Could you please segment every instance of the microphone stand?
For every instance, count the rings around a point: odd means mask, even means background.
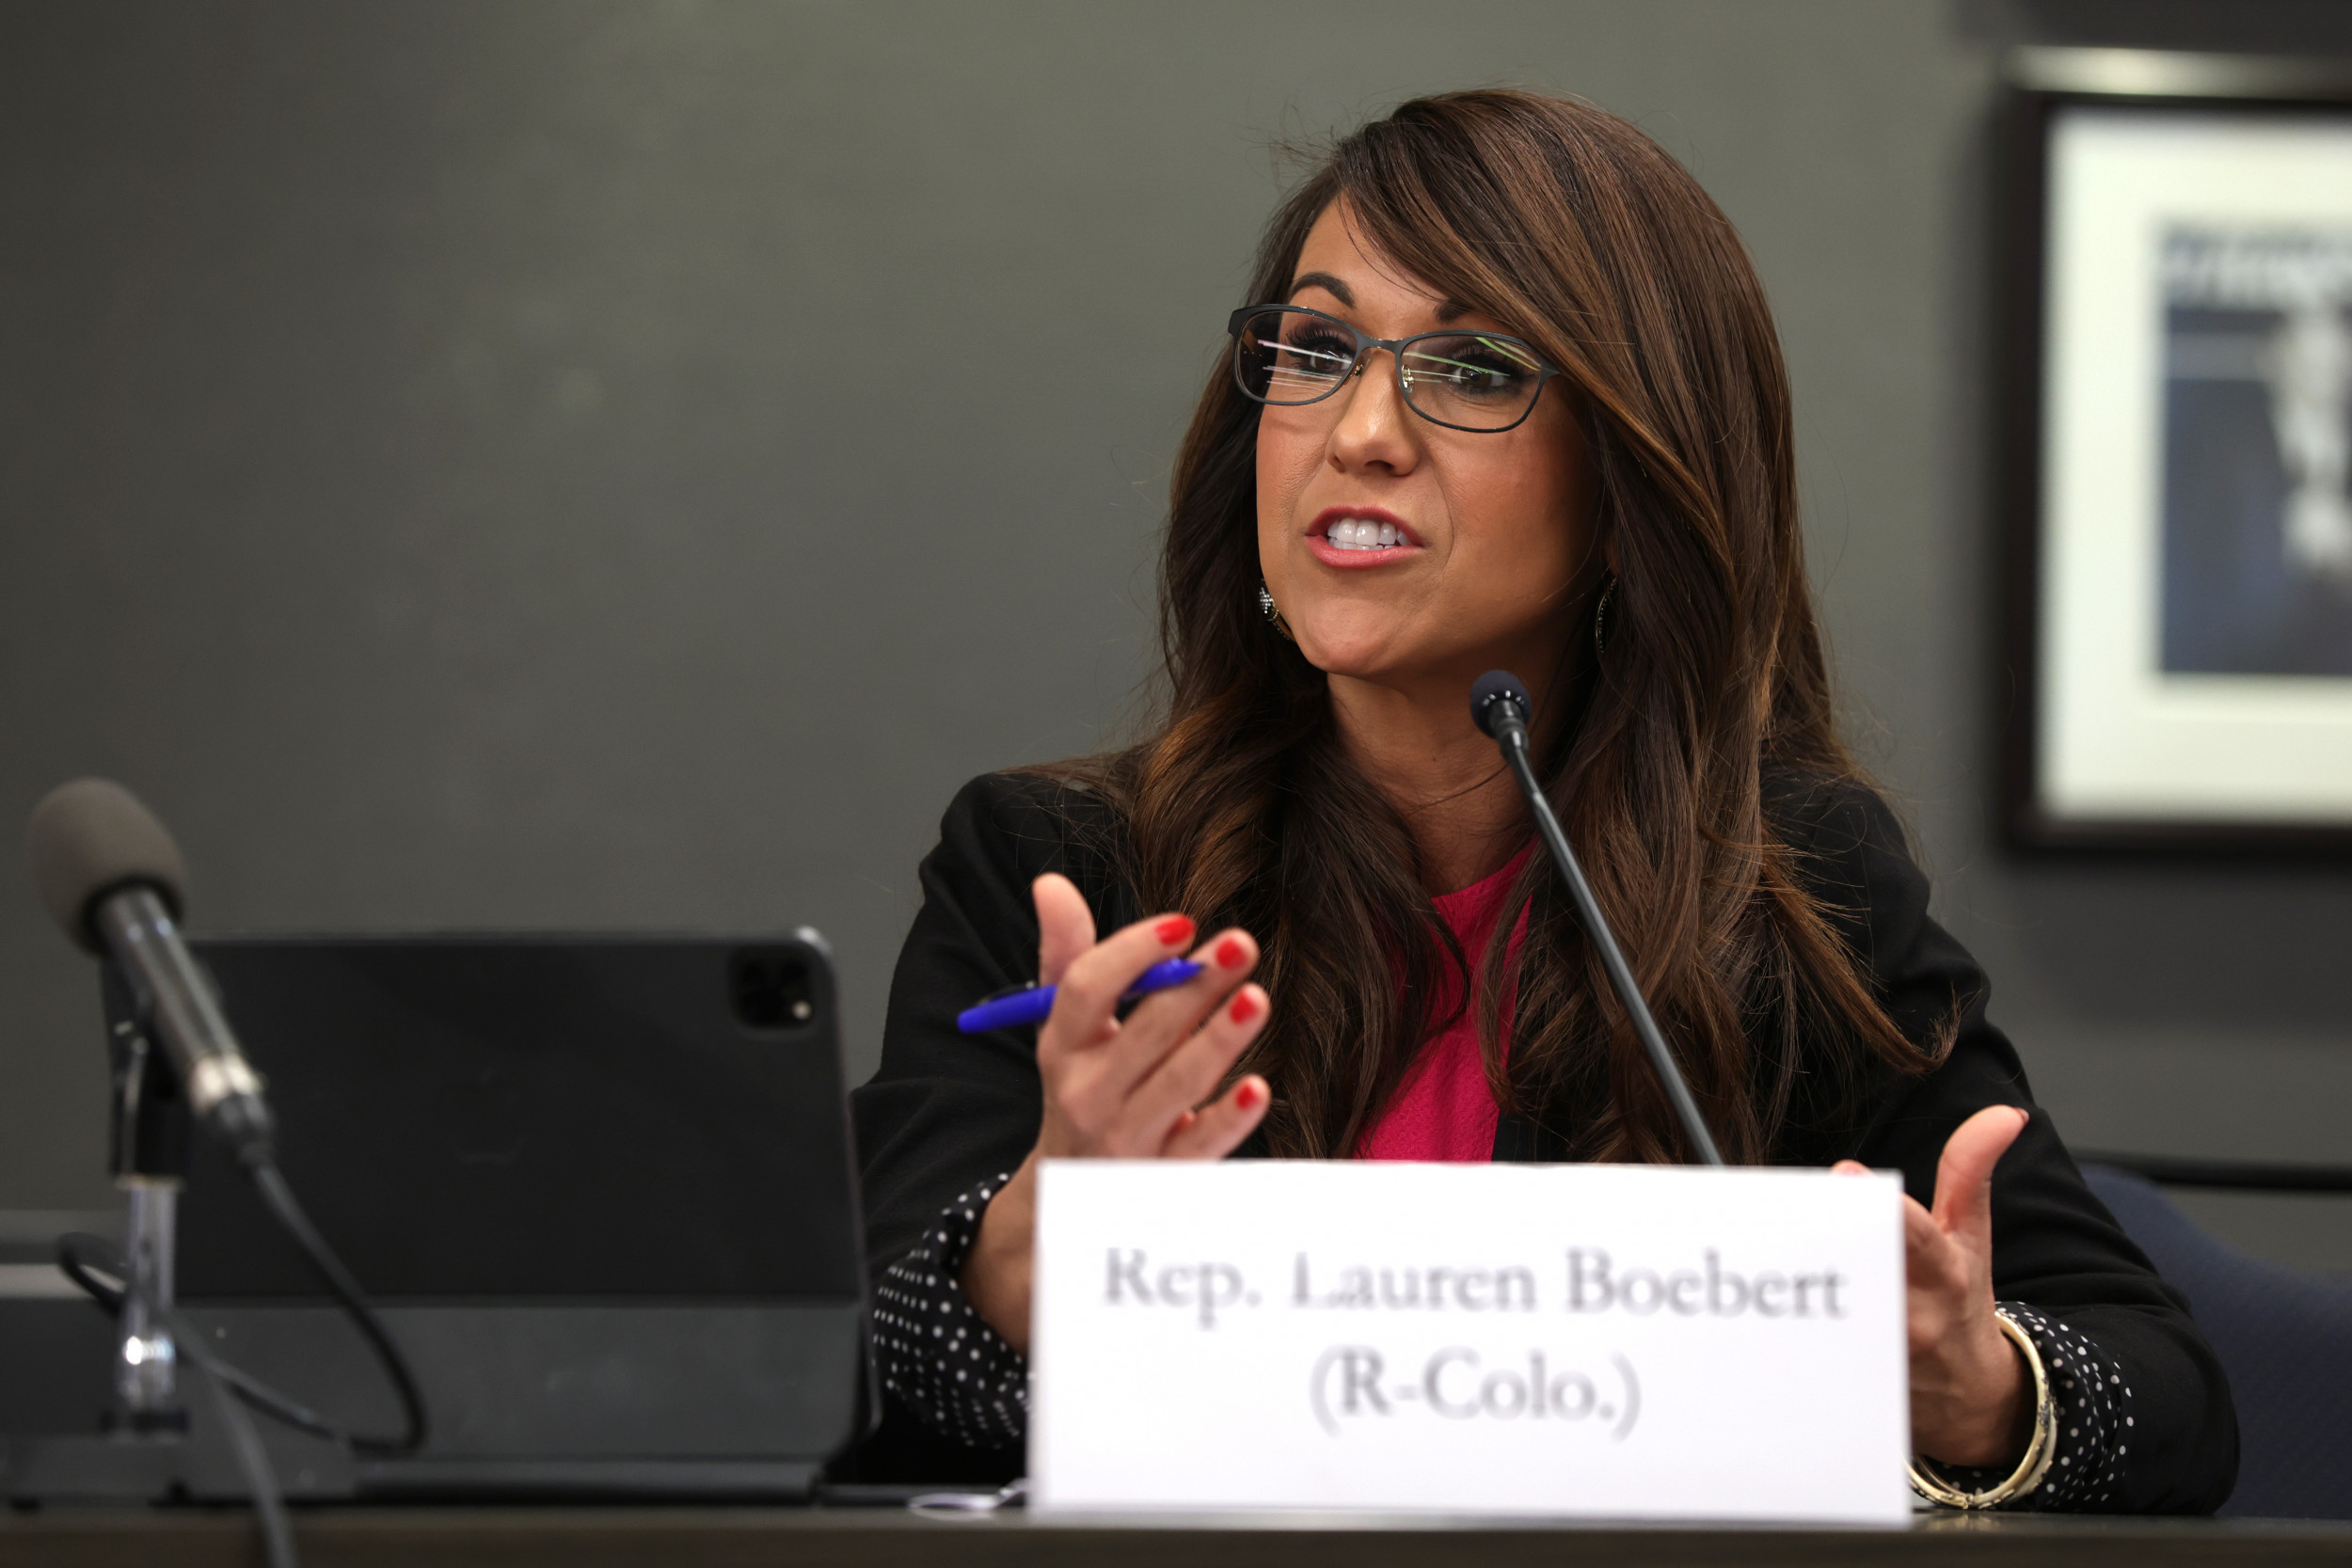
[[[20,1507],[56,1498],[116,1502],[157,1502],[185,1492],[198,1468],[190,1451],[191,1425],[179,1377],[183,1350],[172,1329],[177,1200],[186,1172],[193,1124],[189,1107],[167,1058],[140,1016],[124,1008],[108,1042],[111,1071],[110,1172],[126,1199],[126,1228],[119,1269],[123,1286],[119,1303],[107,1301],[116,1319],[108,1380],[113,1399],[98,1433],[0,1434],[0,1497]],[[102,967],[103,983],[118,999],[129,996],[128,983],[112,963]]]
[[[192,1117],[170,1065],[140,1022],[117,1024],[113,1045],[114,1108],[111,1160],[117,1186],[126,1194],[125,1287],[119,1319],[113,1379],[124,1426],[133,1433],[185,1433],[188,1412],[177,1403],[178,1350],[165,1316],[175,1303],[176,1202],[186,1173]],[[127,991],[123,978],[108,964],[105,982]]]
[[[1473,686],[1472,711],[1480,729],[1495,739],[1527,802],[1552,860],[1567,882],[1578,916],[1599,956],[1615,994],[1629,1015],[1700,1164],[1722,1166],[1725,1164],[1705,1123],[1685,1079],[1667,1046],[1532,767],[1527,726],[1529,705],[1516,678],[1494,671]]]

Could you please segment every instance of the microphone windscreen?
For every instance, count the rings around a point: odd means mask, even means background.
[[[1523,716],[1532,715],[1532,705],[1516,676],[1506,671],[1493,670],[1480,676],[1473,685],[1470,699],[1472,716],[1479,729],[1490,737],[1496,737],[1491,720],[1494,703],[1499,698],[1507,696],[1517,703]]]
[[[101,946],[88,916],[97,898],[130,884],[152,887],[177,916],[183,910],[186,872],[180,852],[163,825],[127,788],[105,779],[86,778],[64,783],[42,799],[31,815],[27,835],[32,872],[40,895],[52,915],[73,942],[96,953]]]

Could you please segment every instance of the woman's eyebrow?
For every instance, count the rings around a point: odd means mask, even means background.
[[[1296,278],[1285,297],[1286,301],[1295,300],[1298,294],[1311,288],[1319,288],[1333,295],[1342,305],[1352,309],[1356,304],[1353,291],[1345,281],[1331,274],[1316,271],[1303,274]],[[1439,303],[1435,312],[1436,319],[1441,324],[1448,324],[1472,312],[1473,306],[1450,298]]]
[[[1356,302],[1351,289],[1343,279],[1325,272],[1311,272],[1298,276],[1286,296],[1286,300],[1295,300],[1299,293],[1310,288],[1320,288],[1330,293],[1345,306],[1353,308]]]

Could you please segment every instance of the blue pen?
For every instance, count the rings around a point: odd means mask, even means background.
[[[966,1035],[1041,1023],[1050,1015],[1057,987],[1034,985],[983,1001],[957,1016],[958,1028]],[[1204,965],[1189,959],[1168,958],[1149,967],[1121,999],[1134,1000],[1145,994],[1179,986],[1202,972]]]

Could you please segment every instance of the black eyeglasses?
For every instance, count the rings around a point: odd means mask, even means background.
[[[1228,321],[1234,342],[1233,372],[1240,389],[1256,402],[1279,406],[1301,406],[1327,399],[1361,369],[1373,349],[1386,349],[1394,358],[1399,393],[1417,415],[1441,426],[1469,432],[1497,433],[1515,428],[1532,413],[1545,380],[1561,373],[1521,339],[1495,333],[1459,329],[1421,334],[1398,340],[1372,339],[1340,319],[1305,308],[1262,305],[1240,308]]]

